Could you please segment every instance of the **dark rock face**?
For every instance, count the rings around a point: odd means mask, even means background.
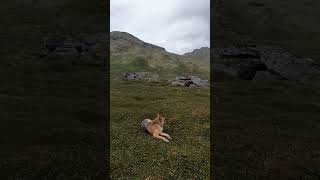
[[[56,36],[44,38],[43,43],[44,41],[44,47],[47,51],[47,55],[52,55],[50,54],[59,55],[82,55],[89,54],[104,55],[105,53],[106,47],[105,45],[107,37],[105,34],[92,34],[88,35],[82,35],[82,37],[81,38],[76,40],[66,36],[67,37],[56,37]]]
[[[287,50],[284,49],[266,46],[230,46],[232,47],[221,48],[217,48],[212,51],[213,60],[212,62],[215,69],[213,70],[223,72],[238,79],[249,80],[260,80],[258,79],[268,80],[277,79],[297,81],[302,81],[314,79],[320,79],[320,67],[315,60],[308,58],[304,58],[296,56]]]
[[[290,53],[272,49],[266,49],[261,56],[261,61],[266,64],[267,67],[277,72],[283,77],[289,80],[296,80],[300,81],[311,80],[319,80],[320,78],[320,68],[319,63],[318,65],[314,59],[308,58],[298,57]]]
[[[227,58],[233,58],[248,59],[252,58],[255,59],[260,58],[260,55],[258,51],[253,49],[250,49],[246,47],[238,48],[233,46],[228,48],[222,49],[221,54],[222,57]]]
[[[237,75],[238,75],[239,78],[245,80],[252,80],[254,77],[256,73],[257,72],[253,69],[248,67],[243,67],[245,68],[240,68]]]

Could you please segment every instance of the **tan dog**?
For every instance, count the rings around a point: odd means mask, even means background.
[[[150,133],[152,136],[156,138],[161,139],[166,142],[169,142],[169,140],[173,139],[167,134],[163,132],[162,133],[165,122],[165,118],[161,117],[159,113],[158,113],[156,118],[154,120],[146,119],[141,122],[141,129],[145,131],[146,132]]]

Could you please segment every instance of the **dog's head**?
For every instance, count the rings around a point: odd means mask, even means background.
[[[163,126],[165,123],[165,118],[163,117],[158,113],[157,112],[157,116],[156,120]]]

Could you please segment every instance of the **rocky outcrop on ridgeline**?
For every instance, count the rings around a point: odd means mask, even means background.
[[[314,59],[302,57],[296,55],[287,49],[277,47],[248,45],[244,46],[233,46],[222,48],[214,48],[211,52],[213,59],[212,64],[213,62],[214,71],[222,72],[237,79],[250,80],[286,80],[297,81],[316,80],[320,80],[320,66]]]
[[[199,49],[195,49],[191,52],[189,52],[182,55],[186,57],[188,58],[191,58],[200,60],[208,62],[210,61],[210,48],[206,47],[202,47]]]

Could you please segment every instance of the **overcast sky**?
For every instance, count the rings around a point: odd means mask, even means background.
[[[111,14],[111,31],[124,31],[133,35],[146,42],[154,44],[165,48],[167,51],[179,54],[185,53],[201,47],[210,47],[210,0],[111,0],[110,8]]]

